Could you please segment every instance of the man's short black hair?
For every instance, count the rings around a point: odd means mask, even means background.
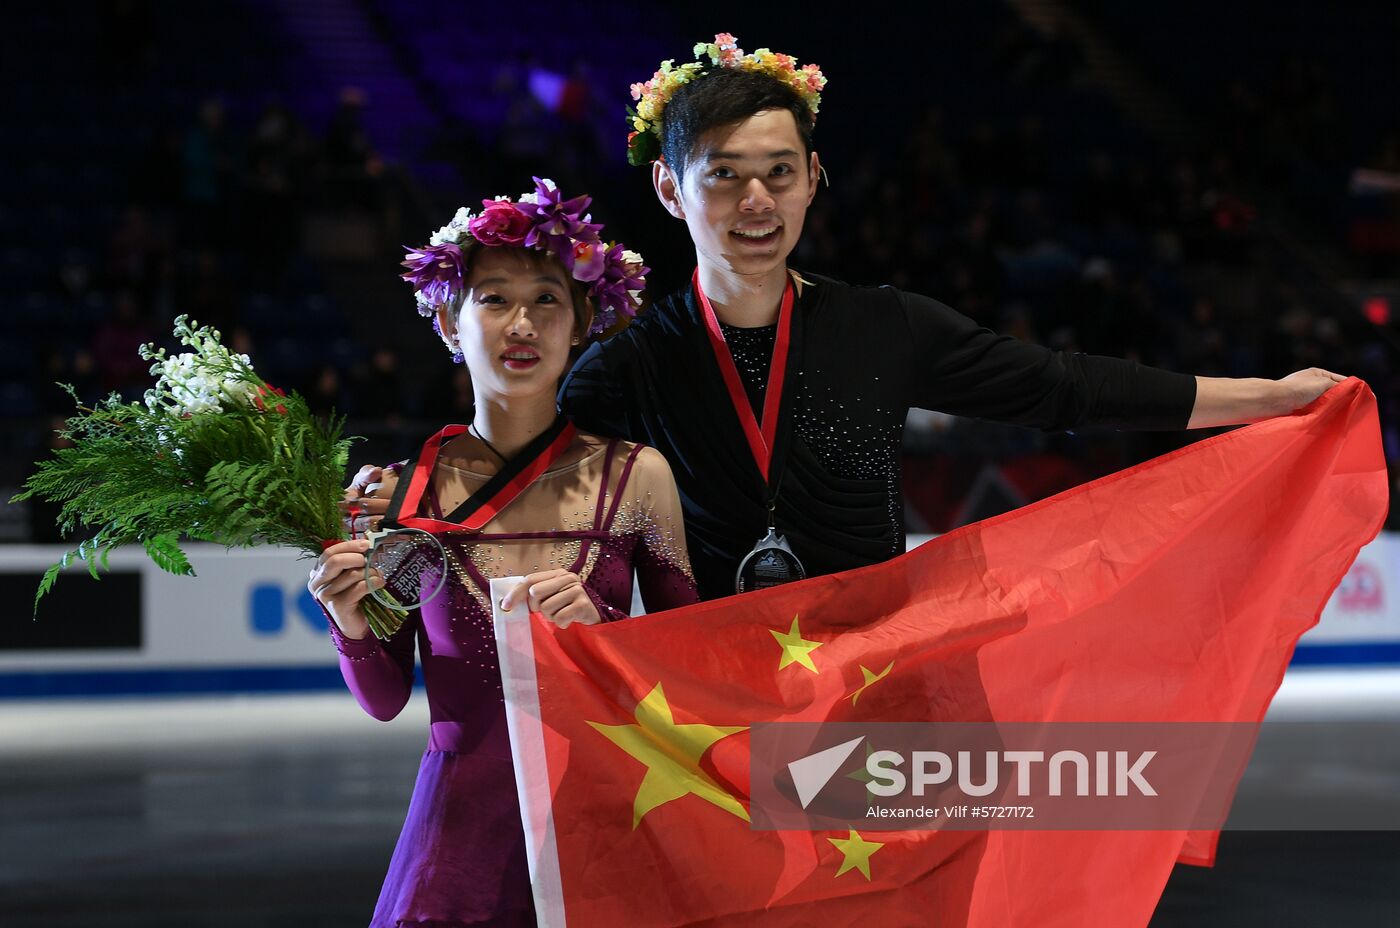
[[[667,104],[663,112],[661,150],[665,161],[679,178],[683,175],[703,134],[714,128],[734,124],[765,110],[787,110],[793,115],[807,155],[811,155],[814,115],[796,90],[779,80],[766,74],[733,68],[716,67],[699,79],[681,86]]]

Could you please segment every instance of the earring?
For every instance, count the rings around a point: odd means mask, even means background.
[[[830,188],[830,181],[825,166],[819,163],[819,169],[820,175],[826,187]]]
[[[574,345],[579,345],[581,341],[580,337],[574,336],[571,343]]]

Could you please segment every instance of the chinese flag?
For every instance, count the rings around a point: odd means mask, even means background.
[[[951,532],[888,563],[599,627],[554,628],[537,615],[525,621],[498,615],[498,638],[540,924],[547,926],[1059,926],[1146,926],[1175,861],[1211,863],[1217,833],[1174,831],[871,831],[809,832],[752,830],[748,802],[748,727],[759,721],[1259,722],[1279,684],[1298,637],[1311,626],[1358,551],[1380,529],[1387,502],[1387,479],[1372,393],[1352,378],[1297,413],[1222,434],[1019,510]]]

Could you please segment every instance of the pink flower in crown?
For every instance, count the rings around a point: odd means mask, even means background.
[[[639,100],[645,95],[651,92],[652,88],[652,82],[648,81],[644,83],[633,83],[631,86],[631,92],[633,100]]]
[[[506,200],[483,200],[483,212],[468,223],[468,230],[473,237],[484,245],[493,246],[522,246],[531,229],[531,219],[518,209],[516,205]]]

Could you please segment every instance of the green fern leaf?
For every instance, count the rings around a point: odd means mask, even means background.
[[[159,568],[173,574],[193,577],[194,571],[185,554],[178,544],[178,536],[174,534],[166,534],[143,539],[143,545],[147,554]]]
[[[56,564],[49,567],[45,572],[37,589],[34,601],[34,618],[37,619],[37,611],[38,605],[43,596],[47,594],[54,585],[62,569],[62,564]]]

